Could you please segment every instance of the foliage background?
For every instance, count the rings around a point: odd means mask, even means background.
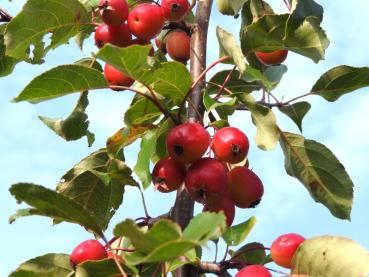
[[[78,95],[72,95],[35,105],[24,103],[13,104],[9,101],[35,76],[56,65],[72,62],[96,50],[92,42],[86,44],[82,54],[72,40],[70,45],[49,53],[45,64],[38,66],[19,64],[11,76],[0,79],[0,182],[0,223],[2,252],[0,262],[0,276],[5,276],[22,262],[32,257],[51,252],[68,253],[81,241],[87,239],[88,234],[77,225],[63,224],[53,227],[50,219],[36,217],[25,218],[9,226],[7,219],[18,207],[8,191],[10,184],[22,181],[28,181],[54,188],[62,175],[76,163],[91,152],[104,146],[106,138],[122,126],[123,111],[128,107],[132,94],[127,92],[119,93],[101,90],[91,93],[89,97],[90,104],[87,109],[91,123],[90,130],[96,134],[96,140],[92,148],[88,148],[85,139],[67,143],[57,136],[37,119],[38,115],[53,117],[65,117],[73,108]],[[319,141],[331,149],[345,166],[355,185],[354,203],[351,222],[335,219],[323,205],[314,203],[303,186],[296,180],[286,174],[283,165],[283,156],[280,149],[270,152],[262,152],[252,143],[249,157],[252,168],[261,178],[265,186],[265,195],[260,206],[254,210],[237,210],[235,223],[243,221],[253,214],[257,217],[257,224],[247,240],[263,242],[267,247],[280,233],[297,232],[307,237],[328,234],[350,237],[369,249],[369,222],[367,218],[369,189],[368,185],[369,143],[368,112],[369,96],[367,87],[347,95],[332,104],[317,96],[307,99],[313,106],[303,123],[305,137]],[[343,1],[317,0],[325,9],[323,26],[332,42],[326,53],[326,59],[317,65],[306,58],[290,53],[286,63],[289,70],[274,93],[279,96],[285,95],[285,99],[307,92],[323,72],[334,66],[344,64],[361,67],[369,65],[368,45],[369,39],[365,30],[369,23],[369,2],[365,0]],[[219,26],[238,35],[239,23],[231,18],[222,16],[214,8],[209,30],[208,61],[216,60],[218,53],[215,26]],[[137,189],[127,187],[123,206],[114,216],[111,226],[125,217],[140,217],[143,213]],[[157,215],[168,210],[174,201],[175,194],[163,195],[150,188],[145,192],[151,215]],[[246,113],[238,113],[231,118],[231,124],[240,128],[247,133],[250,139],[254,136],[255,130]],[[1,6],[14,16],[26,1],[2,2]],[[299,132],[285,115],[277,113],[279,125],[285,130]],[[139,146],[134,143],[126,153],[127,163],[133,167]],[[282,0],[269,0],[276,12],[287,12]],[[211,247],[206,256],[212,260]],[[201,210],[201,206],[196,206],[196,212]]]

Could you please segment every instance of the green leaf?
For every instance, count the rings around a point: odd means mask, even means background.
[[[321,96],[327,100],[332,102],[336,100],[345,94],[361,88],[369,86],[369,67],[362,67],[360,68],[343,65],[336,67],[331,69],[324,73],[314,85],[312,89],[312,93]]]
[[[182,233],[179,225],[171,221],[163,219],[155,223],[149,231],[145,232],[136,225],[133,220],[128,219],[118,224],[114,229],[114,236],[124,236],[129,238],[136,251],[129,255],[127,254],[125,258],[128,263],[133,264],[140,263],[142,259],[146,262],[162,261],[159,259],[168,259],[176,257],[177,253],[173,256],[165,251],[159,251],[164,248],[171,252],[178,246],[179,248],[181,243],[188,244],[188,242],[179,241],[181,237]],[[190,242],[190,249],[193,245]],[[161,258],[157,259],[158,254]],[[147,257],[143,257],[146,253]],[[180,244],[175,243],[180,242]]]
[[[0,77],[9,75],[13,70],[18,61],[18,60],[12,57],[10,57],[5,54],[6,52],[6,47],[4,43],[4,34],[7,24],[3,24],[1,25],[0,26]]]
[[[75,62],[74,64],[81,65],[89,68],[93,68],[101,72],[103,72],[103,68],[101,64],[98,62],[97,62],[95,58],[87,57],[89,58],[83,58]]]
[[[229,15],[234,16],[238,15],[239,12],[244,4],[247,0],[216,0],[216,4],[219,11],[220,12],[225,15]]]
[[[266,77],[270,82],[273,88],[274,88],[278,85],[281,80],[283,76],[287,71],[288,70],[287,66],[283,65],[276,65],[274,66],[269,66],[266,68],[264,73]]]
[[[295,254],[292,263],[292,273],[295,274],[321,277],[325,276],[329,277],[368,276],[369,272],[369,252],[363,247],[350,239],[341,237],[325,236],[321,236],[306,240],[300,245]]]
[[[232,258],[235,258],[236,260],[250,264],[264,264],[266,260],[267,257],[264,249],[264,245],[260,243],[256,242],[252,242],[245,245],[236,251],[230,251]]]
[[[220,237],[224,231],[226,227],[225,217],[223,213],[217,213],[203,212],[194,217],[190,222],[186,228],[183,233],[183,238],[190,240],[197,241],[201,244],[205,243],[211,239],[216,239]]]
[[[160,220],[154,224],[152,228],[147,231],[147,232],[142,229],[136,225],[134,221],[130,219],[126,219],[126,220],[116,225],[114,229],[114,236],[124,236],[128,238],[137,251],[139,251],[147,253],[155,249],[159,245],[169,240],[177,240],[181,235],[181,231],[178,225],[171,221],[164,219]]]
[[[128,219],[123,222],[118,224],[114,229],[114,236],[123,236],[129,239],[136,251],[132,253],[126,253],[124,258],[128,265],[135,265],[144,263],[172,261],[179,257],[184,255],[189,257],[189,261],[196,260],[197,254],[191,253],[190,250],[203,244],[207,243],[209,239],[219,237],[222,231],[225,227],[225,219],[223,214],[205,213],[197,216],[193,219],[185,230],[183,234],[179,225],[171,221],[164,219],[158,221],[147,231],[138,227],[133,220]]]
[[[159,137],[164,133],[167,132],[170,126],[169,124],[169,120],[167,120],[157,129],[148,130],[144,135],[142,139],[141,144],[140,151],[138,155],[136,164],[134,168],[134,172],[139,178],[144,189],[146,189],[150,185],[151,181],[150,160],[152,156],[156,153],[156,148]]]
[[[76,271],[75,276],[78,277],[107,277],[120,276],[120,272],[118,268],[113,259],[103,259],[105,260],[94,261],[90,261],[84,262],[80,264],[76,267]],[[133,268],[122,265],[122,266],[124,270],[127,274],[138,274],[136,268]]]
[[[77,140],[84,136],[87,136],[89,146],[91,146],[95,139],[95,137],[88,129],[89,124],[88,115],[84,112],[89,102],[87,97],[89,93],[83,92],[79,98],[76,106],[72,112],[65,120],[61,119],[55,119],[39,116],[39,118],[41,121],[58,135],[63,138],[67,141]]]
[[[257,104],[253,96],[249,94],[243,94],[238,96],[238,98],[248,109],[251,113],[252,118],[253,122],[257,128],[257,132],[254,138],[255,142],[260,149],[265,150],[273,150],[279,139],[280,135],[278,127],[276,123],[276,118],[272,110],[264,106]]]
[[[231,74],[231,70],[224,70],[219,72],[218,72],[211,78],[207,87],[207,92],[209,95],[213,94],[218,93],[224,82],[229,74],[229,78],[224,87],[224,89],[229,91],[233,93],[249,93],[255,90],[261,89],[263,87],[257,82],[248,82],[240,78],[241,73],[237,70],[234,70]],[[223,92],[224,95],[228,95],[229,93]]]
[[[214,99],[210,97],[206,91],[203,95],[203,102],[206,109],[208,113],[215,109],[222,120],[223,119],[227,119],[228,117],[229,116],[233,114],[237,107],[238,102],[236,97],[233,97],[230,101],[224,102],[215,101]]]
[[[308,102],[302,101],[304,102],[293,103],[295,104],[287,105],[282,107],[278,107],[279,110],[293,120],[298,127],[301,133],[302,131],[302,121],[304,117],[308,112],[310,110],[311,106]]]
[[[236,246],[242,243],[246,238],[251,231],[254,226],[256,222],[256,218],[255,217],[251,217],[246,221],[240,224],[230,227],[227,228],[223,235],[223,238],[227,244],[227,245],[232,246]]]
[[[148,130],[144,135],[141,142],[140,150],[134,170],[135,173],[139,178],[144,189],[145,189],[150,185],[152,178],[151,179],[150,164],[150,157],[154,154],[156,146],[156,140],[157,138],[155,130]]]
[[[307,189],[314,200],[325,205],[334,216],[341,219],[350,219],[350,215],[352,206],[353,192],[353,184],[343,165],[338,160],[330,150],[322,144],[312,140],[306,140],[303,136],[291,133],[281,132],[281,136],[280,143],[285,156],[285,169],[289,175],[297,178]]]
[[[37,215],[50,217],[59,221],[64,221],[78,224],[92,231],[98,235],[102,236],[102,229],[95,218],[90,211],[63,195],[51,190],[38,185],[26,183],[19,183],[11,186],[10,193],[16,198],[18,202],[25,202],[35,209],[28,209],[28,213],[23,213],[27,210],[21,210],[24,212],[9,219],[11,223],[16,219],[21,216]]]
[[[72,93],[85,91],[93,89],[100,89],[108,86],[103,75],[100,71],[80,65],[72,64],[66,65],[58,66],[41,74],[32,80],[14,100],[15,102],[26,101],[33,103],[37,103],[43,101],[66,95]]]
[[[148,45],[144,46],[138,45],[134,45],[127,47],[122,48],[107,44],[99,50],[99,51],[96,55],[96,57],[111,65],[124,73],[128,76],[143,84],[148,85],[152,84],[156,78],[155,70],[148,63],[148,55],[152,47],[153,46]]]
[[[112,136],[108,138],[107,143],[106,142],[108,154],[114,157],[119,154],[121,150],[143,136],[146,131],[150,129],[154,128],[154,126],[148,126],[135,125],[131,126],[125,127],[119,130]]]
[[[7,47],[6,54],[15,58],[33,62],[34,63],[41,63],[43,58],[48,51],[68,42],[70,38],[74,36],[83,30],[88,30],[92,31],[94,29],[91,23],[91,19],[84,6],[78,0],[29,0],[23,7],[22,11],[15,17],[9,23],[6,30],[5,41]],[[50,45],[46,46],[43,40],[46,34],[51,34]],[[33,54],[33,59],[30,50],[31,45],[34,47]]]
[[[145,97],[140,96],[134,98],[130,106],[125,113],[124,117],[124,121],[127,126],[144,125],[150,125],[163,114],[161,112],[153,102],[149,100]]]
[[[246,55],[256,51],[271,51],[283,49],[286,49],[307,57],[317,63],[324,58],[325,49],[328,47],[329,43],[324,30],[320,26],[320,22],[318,18],[312,16],[308,17],[300,24],[292,29],[290,29],[288,34],[285,33],[288,20],[290,18],[288,14],[284,14],[280,15],[267,15],[262,17],[253,23],[242,27],[240,34],[242,51]]]
[[[241,16],[242,14],[242,26],[246,26],[252,23],[261,17],[268,14],[274,14],[274,12],[270,5],[266,2],[262,0],[248,0],[243,6]]]
[[[216,32],[218,40],[220,47],[220,56],[230,56],[233,60],[234,64],[238,67],[242,77],[245,81],[249,82],[260,81],[267,90],[271,90],[273,86],[265,76],[259,70],[252,67],[245,62],[244,54],[242,52],[233,35],[219,27],[217,27]]]
[[[132,171],[121,161],[109,158],[106,150],[103,149],[93,153],[82,160],[64,175],[57,186],[57,192],[67,197],[85,208],[91,213],[102,228],[106,229],[110,220],[123,201],[124,185],[136,185],[136,183],[131,175]]]
[[[65,254],[57,254],[51,253],[31,259],[22,264],[13,272],[8,277],[25,277],[23,276],[32,277],[45,277],[66,276],[72,273],[73,270],[70,264],[70,259],[69,255]]]
[[[166,62],[161,64],[161,67],[156,71],[155,76],[155,81],[153,84],[153,88],[155,92],[166,97],[166,98],[171,100],[179,106],[188,92],[191,88],[192,82],[190,74],[188,70],[185,65],[179,62]]]
[[[308,17],[315,17],[318,21],[320,23],[322,22],[323,16],[323,7],[314,1],[312,0],[293,0],[291,6],[291,15],[288,20],[287,23],[286,30],[286,34],[288,34],[295,29]]]

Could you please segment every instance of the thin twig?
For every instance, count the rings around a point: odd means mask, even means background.
[[[286,6],[290,13],[291,10],[291,7],[287,0],[283,0]]]
[[[120,263],[116,256],[117,255],[112,255],[113,259],[117,266],[119,270],[123,277],[127,277],[127,275]],[[113,252],[113,250],[110,243],[109,242],[105,237],[103,234],[102,237],[101,237],[108,247],[108,249],[109,249],[112,254]]]
[[[229,80],[230,80],[231,76],[237,67],[236,65],[235,65],[226,77],[222,85],[219,89],[217,94],[214,99],[215,100],[217,100],[222,94],[225,87]]]
[[[150,86],[146,85],[143,85],[147,88],[155,102],[157,103],[157,106],[162,113],[163,113],[166,118],[171,118],[174,124],[178,125],[178,122],[174,116],[164,107],[162,106],[160,102],[157,98],[154,92]]]
[[[223,256],[222,262],[225,261],[228,254],[229,248],[229,247],[227,244],[225,251],[224,258]]]
[[[166,118],[171,118],[175,123],[176,124],[177,122],[173,116],[169,113],[167,109],[163,108],[159,101],[157,99],[155,95],[152,91],[153,90],[149,90],[152,96],[146,94],[138,90],[134,89],[130,87],[115,85],[109,85],[109,89],[110,88],[114,90],[126,90],[131,91],[146,98],[155,104],[155,105]]]
[[[145,199],[144,194],[140,186],[139,185],[137,186],[140,192],[141,197],[143,205],[144,211],[146,218],[151,218],[148,213],[148,211]]]
[[[190,90],[187,93],[182,101],[182,102],[179,109],[177,118],[180,118],[180,116],[187,100],[187,99],[191,94],[193,90],[196,86],[204,77],[208,71],[209,71],[218,64],[227,60],[231,58],[228,56],[223,56],[212,63],[204,70],[202,72],[196,79],[193,83]]]
[[[118,251],[131,252],[135,252],[136,250],[135,249],[123,248],[112,248],[112,250]]]

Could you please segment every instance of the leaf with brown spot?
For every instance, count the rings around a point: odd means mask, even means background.
[[[353,197],[353,184],[344,167],[331,151],[324,145],[312,140],[306,140],[303,136],[285,132],[281,132],[280,143],[285,156],[285,168],[288,174],[298,179],[307,189],[314,200],[321,203],[326,206],[335,217],[342,219],[350,219]]]
[[[109,155],[116,156],[121,149],[129,145],[138,139],[142,137],[147,130],[155,128],[155,125],[143,126],[138,125],[135,125],[131,126],[122,128],[115,133],[114,135],[109,138],[108,139],[106,144]]]

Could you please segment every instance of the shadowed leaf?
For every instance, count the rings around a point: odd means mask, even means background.
[[[303,136],[291,133],[281,132],[281,136],[280,143],[285,156],[285,169],[289,175],[297,178],[307,189],[314,200],[321,203],[326,206],[335,217],[342,219],[350,219],[350,215],[352,206],[353,192],[353,184],[343,165],[338,160],[330,150],[322,144],[312,140],[306,140]]]

